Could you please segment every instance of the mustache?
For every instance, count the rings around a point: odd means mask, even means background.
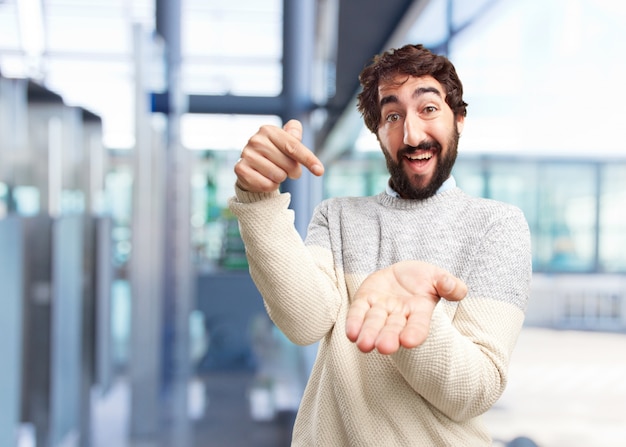
[[[400,156],[401,156],[415,152],[418,150],[431,150],[436,152],[441,151],[442,147],[437,141],[431,140],[421,142],[418,146],[406,146],[398,151]]]

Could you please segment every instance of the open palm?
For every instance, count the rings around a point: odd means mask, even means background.
[[[346,326],[346,335],[363,352],[370,352],[375,348],[382,354],[391,354],[397,351],[400,347],[413,348],[423,343],[428,336],[432,314],[441,297],[455,302],[463,299],[467,292],[467,287],[463,282],[445,270],[422,261],[402,261],[370,274],[357,290],[347,315]]]

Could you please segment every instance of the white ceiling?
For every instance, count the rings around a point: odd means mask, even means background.
[[[0,0],[0,73],[6,77],[31,77],[62,96],[66,103],[86,108],[103,118],[105,145],[114,148],[124,148],[133,146],[133,82],[133,25],[140,24],[148,35],[155,31],[155,0]],[[281,24],[282,0],[181,0],[182,13],[181,40],[183,56],[182,83],[187,93],[208,94],[234,93],[239,94],[274,95],[280,91]],[[28,3],[40,6],[43,13],[40,21],[31,10],[21,13]],[[36,45],[29,52],[28,37],[36,42],[40,38],[41,46]],[[254,82],[250,82],[250,72],[255,73]]]
[[[626,8],[623,3],[610,0],[498,0],[497,6],[454,40],[450,55],[463,79],[470,108],[463,138],[463,146],[466,151],[586,155],[604,153],[624,156],[623,146],[614,133],[625,120],[626,85],[622,80],[626,74]],[[40,55],[25,52],[21,32],[17,0],[0,0],[0,73],[7,77],[29,76],[40,80],[51,90],[61,95],[67,104],[81,106],[103,117],[105,145],[112,148],[131,148],[134,143],[132,26],[138,22],[148,34],[155,29],[155,0],[27,0],[43,6],[43,50]],[[276,95],[281,87],[281,38],[282,0],[182,0],[182,85],[187,93],[213,94]],[[241,143],[228,131],[228,143],[219,138],[218,131],[243,125],[236,118],[192,116],[189,121],[205,138],[208,121],[216,130],[209,144],[240,147]],[[406,36],[410,41],[424,41],[442,31],[435,26],[445,12],[437,9],[448,0],[432,1],[432,11],[424,14]],[[456,0],[454,21],[462,22],[486,0]],[[190,147],[207,147],[207,139],[201,138]],[[244,127],[255,128],[254,117],[246,117]],[[244,129],[234,136],[244,138],[249,133]]]

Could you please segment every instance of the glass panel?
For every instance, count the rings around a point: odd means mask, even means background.
[[[131,237],[132,197],[133,177],[130,165],[120,164],[108,173],[105,180],[105,190],[107,207],[112,218],[113,222],[112,238],[113,240],[113,263],[116,269],[120,272],[124,271],[128,264],[131,253]]]
[[[596,200],[596,166],[592,164],[561,164],[552,163],[539,166],[538,210],[534,251],[535,251],[535,269],[551,271],[592,271],[595,267]]]
[[[612,272],[626,272],[626,214],[623,209],[626,204],[626,164],[614,164],[603,167],[601,183],[602,191],[600,202],[599,265],[603,271]]]
[[[82,293],[83,279],[84,248],[82,235],[83,221],[81,216],[62,217],[53,223],[53,253],[52,260],[54,305],[52,306],[51,339],[50,418],[51,445],[59,445],[70,433],[80,431],[81,377],[81,367],[83,348],[83,297]]]
[[[330,197],[345,196],[365,196],[368,188],[365,175],[350,170],[342,169],[334,169],[330,174],[326,180],[325,185],[326,194]]]
[[[239,153],[246,144],[249,138],[263,125],[267,124],[281,127],[282,123],[280,118],[276,116],[258,115],[190,114],[184,114],[181,119],[181,138],[183,146],[189,149],[206,150],[234,150]]]
[[[186,93],[221,95],[225,94],[270,96],[279,95],[282,87],[282,2],[278,0],[232,0],[226,3],[213,1],[186,0],[183,4],[182,49],[183,56],[182,77],[182,86]]]
[[[487,189],[490,198],[515,205],[521,208],[529,221],[536,221],[536,216],[537,198],[538,176],[537,164],[532,162],[507,160],[505,161],[492,161],[489,165],[489,169]]]
[[[0,219],[3,219],[8,214],[9,208],[8,186],[4,183],[0,181]]]
[[[385,191],[389,176],[383,155],[379,152],[365,155],[363,158],[340,160],[328,166],[324,178],[324,197],[351,196],[370,196]]]
[[[12,199],[14,202],[15,209],[20,215],[27,216],[34,216],[40,212],[40,192],[36,187],[28,186],[16,186],[13,190],[13,195]]]
[[[486,190],[484,170],[482,159],[475,157],[468,158],[468,157],[459,156],[452,172],[457,184],[463,191],[472,196],[479,197],[484,197]]]
[[[190,218],[194,259],[198,268],[205,271],[219,268],[234,269],[247,268],[247,262],[236,219],[228,210],[228,200],[234,193],[235,176],[233,167],[248,139],[264,124],[282,126],[281,119],[276,116],[250,115],[193,114],[184,114],[181,120],[181,137],[183,145],[187,148],[192,149],[197,157],[194,162],[191,180],[191,214]]]
[[[224,95],[229,94],[241,96],[276,96],[280,94],[282,89],[282,69],[279,60],[264,60],[256,62],[248,59],[236,61],[219,61],[212,63],[187,63],[182,70],[182,87],[187,94],[208,95]],[[254,81],[251,81],[250,73],[254,73]]]
[[[0,283],[2,287],[2,312],[0,312],[0,325],[3,329],[3,335],[0,339],[0,354],[3,358],[4,366],[0,372],[0,432],[0,445],[15,445],[15,430],[20,421],[20,408],[22,400],[21,388],[24,372],[22,370],[23,328],[22,324],[24,312],[23,305],[25,290],[24,254],[22,241],[23,235],[18,219],[3,219],[1,205],[2,183],[0,183]]]
[[[240,154],[240,149],[225,151],[197,151],[197,158],[194,163],[191,181],[191,216],[192,248],[196,265],[201,271],[209,271],[221,268],[230,269],[247,269],[247,262],[243,245],[241,240],[237,221],[228,209],[228,200],[234,193],[234,186],[236,179],[233,169],[235,163]]]

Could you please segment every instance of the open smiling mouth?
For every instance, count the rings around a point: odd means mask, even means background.
[[[425,167],[429,162],[435,156],[437,152],[433,150],[419,150],[414,152],[405,154],[404,157],[409,164],[415,168]]]
[[[405,155],[406,158],[412,161],[423,161],[428,160],[432,158],[434,154],[430,151],[425,152],[409,154]]]

